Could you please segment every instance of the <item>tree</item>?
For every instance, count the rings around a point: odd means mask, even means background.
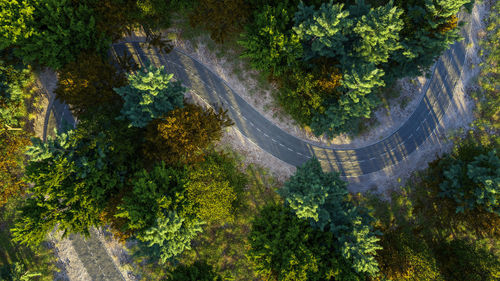
[[[26,181],[34,184],[26,191],[31,195],[22,209],[22,214],[12,230],[16,241],[29,246],[39,244],[56,225],[66,235],[70,233],[79,233],[88,234],[89,227],[101,225],[100,215],[114,194],[119,194],[123,188],[128,174],[132,172],[138,156],[136,152],[137,145],[133,137],[136,132],[127,129],[126,124],[115,122],[112,126],[104,127],[95,120],[83,119],[76,129],[60,134],[44,143],[39,139],[33,139],[33,145],[29,147],[27,154],[30,158],[25,173]]]
[[[345,34],[346,30],[352,23],[346,18],[350,15],[348,11],[343,11],[343,4],[333,4],[333,1],[321,5],[319,9],[315,11],[313,6],[306,6],[302,1],[300,4],[294,18],[295,23],[294,30],[300,39],[304,44],[305,54],[304,58],[307,60],[316,57],[328,57],[343,56],[347,53],[344,47],[344,43],[348,40]]]
[[[144,254],[155,259],[159,259],[161,263],[166,263],[168,259],[172,258],[180,254],[186,249],[190,249],[191,240],[200,232],[202,232],[202,228],[203,222],[196,219],[191,219],[180,216],[174,211],[158,217],[155,225],[145,231],[136,237],[139,239],[139,251],[135,254]]]
[[[368,14],[364,15],[357,19],[355,25],[352,29],[353,35],[359,36],[360,39],[355,42],[352,50],[350,56],[361,58],[365,61],[377,65],[387,62],[391,54],[402,47],[400,43],[399,32],[403,29],[404,23],[400,17],[403,12],[403,10],[393,6],[393,2],[391,0],[387,5],[376,8],[372,8]]]
[[[16,61],[8,62],[0,59],[0,129],[7,129],[11,131],[14,128],[19,128],[23,126],[26,120],[27,108],[25,100],[29,99],[31,95],[26,89],[33,80],[30,68],[23,64]]]
[[[123,228],[118,230],[127,234],[142,233],[147,229],[154,226],[158,217],[167,210],[175,210],[179,211],[184,200],[184,186],[186,183],[184,171],[171,168],[167,168],[163,162],[161,164],[155,165],[151,171],[142,170],[136,173],[131,180],[132,190],[123,196],[122,203],[118,205],[115,217],[126,219]]]
[[[222,224],[234,222],[235,210],[235,204],[237,200],[238,194],[242,191],[246,181],[245,177],[237,168],[233,162],[222,154],[212,153],[206,156],[204,161],[199,163],[192,167],[188,174],[188,181],[186,188],[187,198],[192,210],[200,219],[209,223],[217,223]]]
[[[381,269],[380,280],[394,280],[423,281],[428,280],[443,281],[445,280],[440,272],[436,258],[431,248],[423,238],[415,234],[409,229],[396,228],[384,233],[381,240],[382,249],[378,253],[378,259]]]
[[[33,16],[35,8],[30,1],[5,0],[0,2],[0,50],[8,47],[16,43],[25,36],[29,36],[33,32],[33,28],[29,26],[29,23],[33,21]]]
[[[172,82],[173,74],[167,74],[163,66],[157,68],[151,65],[144,70],[140,70],[135,74],[128,74],[129,85],[119,88],[113,89],[124,99],[124,104],[121,113],[123,117],[129,120],[131,125],[137,127],[144,127],[152,120],[163,116],[173,109],[183,107],[183,99],[186,89],[182,86],[180,81]]]
[[[360,273],[366,273],[373,276],[378,272],[378,264],[374,257],[376,250],[382,248],[377,244],[378,240],[370,225],[371,217],[363,213],[349,201],[347,195],[346,183],[339,178],[338,174],[330,173],[324,173],[317,159],[312,159],[297,169],[296,173],[285,183],[282,189],[278,191],[283,197],[286,203],[293,211],[297,217],[309,220],[312,226],[321,230],[333,232],[336,242],[337,250],[345,259],[350,261],[354,270]]]
[[[281,76],[302,57],[302,48],[298,36],[291,31],[293,11],[290,11],[290,6],[287,0],[274,6],[265,5],[262,10],[256,13],[254,20],[245,27],[245,31],[238,43],[245,48],[242,57],[250,59],[252,67],[265,72],[270,73],[274,76]]]
[[[420,0],[408,1],[403,1],[397,0],[396,5],[404,10],[403,17],[405,25],[400,34],[403,48],[396,51],[389,61],[385,68],[387,75],[387,81],[391,81],[402,77],[415,76],[421,74],[429,69],[439,56],[447,49],[449,45],[459,39],[457,19],[456,16],[461,7],[471,2],[470,0],[462,0],[458,1],[448,0],[440,0],[424,1]]]
[[[363,280],[362,275],[351,272],[349,263],[334,251],[335,245],[333,234],[314,229],[305,221],[294,215],[289,208],[274,204],[264,207],[252,223],[252,228],[248,237],[250,246],[247,254],[249,259],[254,263],[255,269],[261,276],[270,280]]]
[[[440,185],[441,196],[453,199],[457,205],[456,212],[463,212],[470,209],[481,208],[487,211],[500,215],[500,160],[495,150],[487,151],[487,148],[473,147],[473,144],[464,143],[458,150],[456,157],[449,157],[442,160],[444,180]]]
[[[193,12],[190,16],[190,24],[194,27],[199,26],[205,29],[210,33],[210,37],[217,43],[222,43],[230,36],[241,30],[243,26],[243,24],[251,14],[250,8],[247,1],[241,0],[199,0]]]
[[[78,116],[89,110],[98,107],[122,107],[122,102],[120,97],[112,88],[126,86],[126,79],[123,73],[117,71],[117,69],[98,55],[93,53],[81,53],[76,61],[66,64],[59,72],[59,77],[57,87],[55,92],[58,99],[70,105],[72,112]]]
[[[94,50],[100,53],[105,53],[110,42],[104,37],[102,33],[97,32],[93,15],[93,11],[85,5],[67,0],[42,0],[38,1],[22,1],[20,5],[8,5],[5,14],[10,15],[22,15],[21,19],[14,24],[14,29],[9,28],[3,29],[14,34],[4,34],[2,38],[9,38],[11,42],[4,41],[3,46],[8,45],[16,47],[15,52],[19,57],[28,62],[37,62],[43,65],[58,69],[68,62],[74,61],[79,53],[84,50]],[[23,27],[16,31],[18,25]],[[10,23],[8,19],[5,23],[7,25]]]
[[[168,280],[183,281],[222,281],[222,278],[218,274],[214,272],[213,267],[209,265],[203,261],[196,261],[191,265],[186,265],[180,264],[172,271],[171,276]]]
[[[146,155],[151,159],[156,161],[160,160],[172,165],[185,164],[191,164],[199,161],[203,159],[204,151],[209,145],[219,140],[222,136],[222,128],[233,124],[227,115],[226,111],[221,110],[217,113],[210,109],[205,110],[199,106],[191,104],[186,104],[183,108],[179,108],[170,112],[164,117],[151,122],[147,129],[146,142],[144,150]]]
[[[323,113],[316,111],[312,118],[311,128],[315,134],[319,135],[324,133],[330,137],[342,132],[354,131],[361,118],[369,118],[373,109],[379,102],[377,98],[372,92],[373,89],[384,85],[382,78],[384,74],[382,70],[377,68],[372,64],[359,63],[352,66],[343,75],[341,83],[345,93],[339,97],[337,101],[331,103]]]

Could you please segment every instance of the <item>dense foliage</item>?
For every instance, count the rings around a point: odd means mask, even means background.
[[[58,99],[68,104],[75,115],[79,116],[89,111],[95,110],[96,107],[110,108],[123,106],[120,96],[112,89],[125,86],[127,81],[123,73],[117,72],[116,68],[96,54],[88,53],[81,53],[76,61],[67,64],[59,71],[58,84],[55,93]]]
[[[11,46],[16,47],[15,52],[24,60],[28,62],[36,62],[57,69],[69,62],[74,61],[79,53],[84,50],[95,50],[100,53],[105,52],[110,42],[96,28],[93,10],[83,3],[67,0],[41,0],[39,1],[9,1],[5,10],[2,9],[2,29],[5,33],[2,37],[2,47]],[[17,14],[22,18],[15,18]]]
[[[24,163],[24,149],[29,143],[29,134],[24,129],[27,119],[27,101],[30,97],[30,93],[25,89],[31,81],[31,76],[29,70],[22,65],[13,65],[1,60],[0,61],[0,208],[11,197],[19,195],[24,192],[27,184],[22,178]]]
[[[128,74],[128,78],[129,84],[120,88],[115,88],[115,91],[123,98],[124,102],[121,112],[122,116],[130,121],[131,125],[137,127],[144,127],[152,120],[163,116],[174,109],[183,107],[183,100],[186,89],[182,86],[180,81],[171,81],[173,74],[168,74],[162,66],[158,68],[151,65],[148,68],[139,70],[136,74]]]
[[[196,261],[191,265],[187,266],[182,264],[176,267],[174,271],[172,272],[169,280],[184,281],[222,281],[222,278],[218,274],[214,272],[213,268],[205,262],[200,261]]]
[[[318,135],[325,133],[329,136],[355,131],[362,119],[370,117],[373,110],[378,104],[377,92],[379,88],[393,83],[396,79],[408,76],[414,76],[427,70],[448,45],[458,39],[457,20],[456,15],[459,9],[469,1],[368,1],[375,2],[373,6],[363,1],[326,2],[309,5],[302,2],[286,1],[275,4],[271,3],[254,12],[255,20],[247,24],[242,38],[239,42],[245,49],[243,56],[249,58],[254,67],[271,75],[272,79],[277,81],[280,89],[276,99],[290,115],[301,124],[310,126],[314,133]]]
[[[333,233],[337,252],[352,264],[353,269],[357,272],[375,275],[378,271],[378,265],[374,257],[375,251],[381,248],[377,243],[379,239],[374,234],[369,223],[372,218],[361,213],[348,199],[348,192],[346,188],[346,183],[339,178],[338,174],[330,173],[324,173],[317,158],[307,162],[302,166],[297,168],[297,172],[287,181],[279,192],[284,198],[286,204],[291,208],[298,218],[309,220],[312,226],[322,231],[329,231]]]
[[[126,127],[116,127],[111,130],[98,132],[91,129],[91,122],[83,122],[79,128],[60,134],[44,143],[38,139],[34,139],[27,153],[30,159],[25,172],[26,181],[34,184],[28,191],[31,195],[27,200],[22,212],[22,218],[13,230],[16,241],[31,245],[38,245],[56,225],[66,233],[83,233],[88,234],[89,227],[100,225],[99,215],[106,206],[111,196],[121,190],[125,182],[125,177],[129,172],[131,168],[129,161],[133,161],[133,150],[134,146],[130,138],[126,141],[120,138],[127,135]]]
[[[253,223],[249,237],[250,249],[248,253],[249,258],[255,265],[257,273],[269,280],[363,280],[360,276],[349,270],[350,266],[335,250],[335,238],[331,232],[324,232],[313,228],[304,220],[300,219],[294,215],[291,209],[278,205],[267,205]]]
[[[500,215],[500,160],[495,150],[491,150],[486,147],[481,147],[470,143],[470,141],[460,145],[455,154],[440,161],[440,163],[443,167],[443,173],[444,179],[440,186],[442,196],[453,199],[457,205],[457,212],[463,212],[467,209],[481,208],[487,211]]]
[[[146,141],[144,151],[149,159],[157,161],[161,160],[173,165],[178,164],[192,164],[201,161],[209,145],[219,140],[222,135],[222,129],[233,124],[227,115],[225,111],[216,112],[212,109],[204,109],[200,106],[192,104],[188,104],[181,108],[175,109],[162,118],[157,119],[150,123],[147,128]]]

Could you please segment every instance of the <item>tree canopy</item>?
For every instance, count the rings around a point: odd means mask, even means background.
[[[183,107],[183,100],[186,89],[182,86],[180,81],[171,81],[173,74],[168,74],[165,70],[163,66],[157,67],[150,65],[144,69],[140,69],[136,74],[128,74],[128,85],[113,89],[123,98],[124,102],[121,112],[122,116],[130,121],[131,125],[137,127],[144,127],[153,119],[162,117],[172,110]]]
[[[346,183],[339,178],[338,174],[330,173],[324,173],[317,159],[313,159],[298,167],[296,173],[284,184],[283,188],[278,191],[283,197],[287,206],[291,208],[298,218],[308,219],[312,226],[323,231],[329,231],[333,233],[338,253],[351,263],[354,270],[360,273],[366,273],[373,276],[378,272],[378,264],[374,257],[376,250],[381,248],[378,244],[379,239],[375,235],[370,224],[371,217],[363,213],[348,200],[348,192],[346,188]]]
[[[274,280],[363,280],[362,276],[351,271],[349,263],[342,258],[335,250],[335,241],[332,233],[314,229],[304,220],[297,218],[289,208],[274,204],[265,206],[252,223],[252,229],[249,235],[250,248],[248,252],[249,259],[254,263],[256,271],[262,276]]]
[[[183,164],[192,164],[203,160],[203,156],[207,147],[220,139],[223,133],[222,129],[233,124],[225,111],[215,112],[212,108],[204,109],[200,106],[192,104],[187,104],[182,108],[174,109],[165,116],[155,120],[147,127],[146,142],[144,150],[149,159],[160,161],[164,161],[172,165]]]

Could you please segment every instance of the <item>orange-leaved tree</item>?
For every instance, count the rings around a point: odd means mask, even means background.
[[[148,125],[146,136],[146,144],[144,150],[146,156],[152,160],[159,161],[164,161],[168,164],[190,164],[198,162],[203,159],[204,151],[208,146],[221,138],[223,128],[234,124],[229,118],[226,111],[219,110],[218,113],[211,109],[204,109],[200,106],[190,104],[186,104],[183,108],[179,108],[169,112],[167,116],[155,120]]]

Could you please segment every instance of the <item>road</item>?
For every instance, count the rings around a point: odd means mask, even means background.
[[[433,69],[432,77],[424,87],[425,94],[414,112],[402,126],[386,138],[364,147],[353,149],[340,149],[316,144],[289,134],[278,127],[262,115],[235,92],[219,77],[201,63],[181,51],[176,49],[168,54],[162,54],[144,47],[143,40],[136,39],[113,45],[116,54],[121,54],[125,51],[133,57],[135,61],[141,65],[148,63],[162,65],[179,80],[204,100],[212,104],[221,104],[227,109],[230,116],[241,133],[264,150],[285,162],[295,166],[301,165],[313,156],[319,159],[324,169],[328,171],[337,171],[343,176],[349,178],[357,177],[375,172],[405,160],[412,153],[434,132],[449,106],[453,97],[453,90],[459,79],[465,58],[465,46],[468,42],[458,42],[451,46],[438,61]]]
[[[318,145],[303,139],[298,138],[282,130],[262,115],[235,92],[219,77],[201,63],[177,49],[167,54],[160,53],[143,47],[143,40],[137,40],[113,44],[115,54],[129,53],[140,66],[150,62],[156,65],[164,65],[168,72],[173,73],[175,78],[180,81],[204,100],[211,104],[222,104],[228,111],[229,115],[242,134],[264,150],[285,162],[292,165],[297,166],[302,164],[314,156],[319,160],[325,170],[339,172],[343,177],[354,178],[369,174],[402,162],[433,134],[450,105],[453,98],[453,90],[460,78],[460,74],[465,60],[465,41],[455,43],[444,53],[435,65],[431,76],[424,88],[425,94],[414,112],[401,127],[384,139],[363,147],[354,149],[344,149]],[[53,111],[58,124],[63,120],[72,125],[74,121],[68,106],[54,100]]]

